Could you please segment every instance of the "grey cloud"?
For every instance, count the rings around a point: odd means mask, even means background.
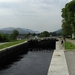
[[[16,8],[14,7],[19,8],[19,4],[15,3],[7,3],[3,2],[5,3],[0,3],[0,8]]]
[[[15,0],[14,1],[14,2],[4,2],[0,3],[0,12],[1,10],[0,14],[1,13],[5,15],[0,15],[0,27],[4,26],[2,27],[6,26],[11,27],[9,26],[20,27],[29,28],[35,30],[44,31],[42,30],[55,31],[58,27],[58,30],[60,26],[61,28],[61,9],[64,5],[65,4],[69,1],[71,0],[17,0],[17,1],[16,3]],[[7,12],[4,12],[5,11]],[[5,14],[6,13],[8,14]]]
[[[27,6],[27,4],[25,5],[22,3],[0,3],[0,8],[7,9],[10,11],[12,11],[13,14],[17,16],[18,15],[23,15],[27,14],[25,15],[30,14],[28,15],[33,14],[31,15],[38,13],[34,10],[30,9],[30,6]],[[9,13],[9,12],[8,11],[8,13]]]

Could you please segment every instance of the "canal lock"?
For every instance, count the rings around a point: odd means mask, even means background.
[[[38,51],[43,50],[54,50],[56,45],[56,41],[59,41],[55,38],[50,38],[50,39],[36,40],[30,40],[25,43],[12,47],[4,49],[6,50],[0,51],[0,69],[1,69],[7,65],[9,64],[16,59],[17,59],[18,56],[24,54],[26,54],[28,51],[37,50],[35,51],[40,50]],[[13,61],[13,59],[14,59],[14,60]]]

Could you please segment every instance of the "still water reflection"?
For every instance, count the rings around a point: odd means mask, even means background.
[[[33,50],[32,51],[28,51],[28,52],[29,53],[25,54],[19,56],[14,60],[6,66],[3,66],[5,67],[0,70],[0,75],[47,75],[48,70],[51,59],[53,52],[53,50],[40,50],[42,51],[37,50],[39,51]]]

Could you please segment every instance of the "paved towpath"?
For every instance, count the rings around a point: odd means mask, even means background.
[[[65,53],[65,55],[67,62],[69,73],[69,75],[75,75],[75,50],[67,50]],[[75,40],[66,39],[66,41],[68,41],[75,45]]]
[[[54,51],[51,62],[48,72],[48,74],[46,75],[69,75],[68,69],[65,57],[63,47],[61,50],[60,47],[60,43],[58,41],[56,44],[56,50],[54,50]]]

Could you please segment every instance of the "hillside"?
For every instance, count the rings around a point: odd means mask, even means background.
[[[58,34],[62,33],[62,29],[58,29],[60,30],[54,31],[55,32]]]
[[[24,34],[31,33],[36,33],[36,34],[40,32],[38,31],[34,31],[30,29],[20,28],[9,27],[7,28],[0,29],[0,31],[1,33],[10,34],[14,31],[12,30],[18,30],[20,34]]]

